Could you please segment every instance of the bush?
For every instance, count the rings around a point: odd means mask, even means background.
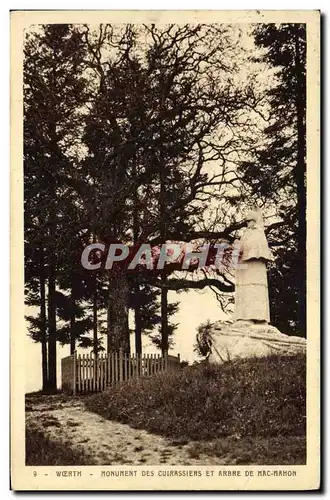
[[[201,440],[234,435],[243,437],[252,436],[266,437],[277,436],[305,436],[305,394],[306,388],[305,356],[268,356],[270,357],[232,361],[221,365],[200,364],[176,371],[156,375],[151,378],[143,378],[129,381],[106,392],[94,395],[84,399],[88,409],[99,414],[108,419],[112,419],[168,437]]]

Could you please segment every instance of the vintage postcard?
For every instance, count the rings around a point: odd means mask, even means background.
[[[320,227],[319,220],[320,198],[320,11],[12,11],[11,16],[11,487],[15,490],[314,490],[320,487]]]

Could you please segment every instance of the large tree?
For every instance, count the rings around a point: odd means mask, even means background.
[[[98,215],[95,225],[96,232],[101,241],[146,242],[158,245],[174,238],[183,241],[203,222],[203,215],[212,201],[223,205],[217,209],[220,223],[224,226],[233,222],[237,208],[229,205],[223,196],[229,187],[237,192],[234,170],[239,152],[248,148],[249,134],[253,134],[253,122],[251,108],[257,107],[252,82],[241,83],[238,79],[239,64],[233,55],[240,53],[237,44],[239,34],[229,26],[171,25],[159,28],[154,25],[117,27],[103,24],[95,33],[88,26],[80,27],[88,48],[89,66],[95,73],[95,96],[87,122],[84,140],[87,150],[84,168],[89,184],[96,192],[89,198],[95,202],[91,212]],[[125,275],[118,270],[109,273],[109,311],[108,333],[110,349],[117,348],[121,340],[115,331],[126,338],[125,349],[128,343],[127,305],[130,286]],[[153,285],[161,288],[161,344],[164,351],[168,350],[167,291],[172,286],[165,272],[160,272]],[[139,323],[139,313],[135,302],[135,320]],[[135,293],[139,293],[139,285],[135,279]],[[208,227],[203,233],[210,236]],[[201,280],[204,287],[207,280]]]

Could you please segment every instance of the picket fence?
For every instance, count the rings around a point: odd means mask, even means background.
[[[62,389],[71,391],[73,394],[87,392],[97,392],[102,391],[111,386],[135,378],[151,376],[172,369],[177,369],[180,365],[180,355],[176,356],[155,354],[146,354],[142,355],[128,354],[121,351],[107,354],[100,353],[96,358],[93,354],[74,354],[62,359]]]

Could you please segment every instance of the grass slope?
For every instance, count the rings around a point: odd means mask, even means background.
[[[174,439],[186,439],[200,441],[233,436],[238,439],[261,438],[286,440],[289,436],[301,437],[304,442],[306,414],[306,386],[305,357],[268,356],[270,357],[232,361],[218,366],[204,364],[185,368],[181,370],[158,375],[151,378],[143,378],[127,382],[104,393],[93,395],[84,400],[88,409],[101,415],[106,418],[126,423],[135,428],[141,428]]]

